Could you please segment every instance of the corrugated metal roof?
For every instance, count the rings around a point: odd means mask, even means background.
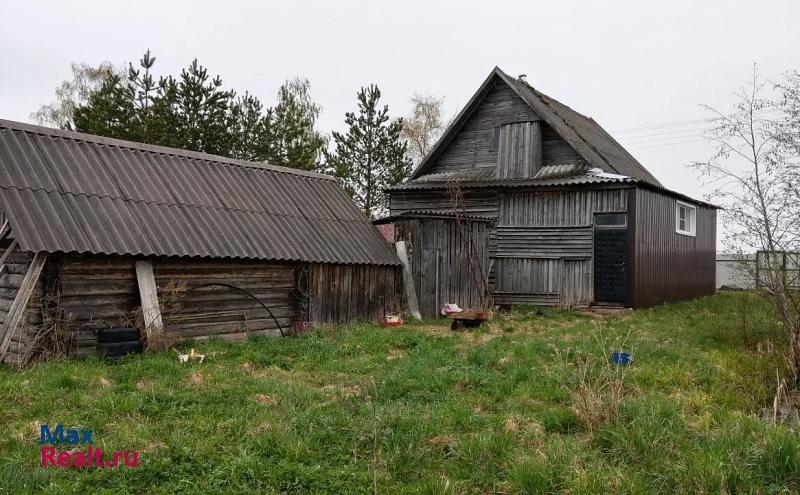
[[[496,217],[482,215],[458,213],[451,209],[426,209],[424,210],[408,210],[400,212],[372,221],[377,226],[390,223],[397,219],[423,217],[442,217],[453,218],[460,215],[464,218],[468,220],[493,222],[497,220]]]
[[[397,256],[375,228],[330,176],[203,154],[57,130],[0,120],[0,203],[23,250],[34,251],[284,260],[352,264],[398,264]]]
[[[503,179],[476,181],[463,181],[459,182],[461,188],[525,187],[566,186],[580,184],[629,183],[633,183],[638,182],[634,179],[629,177],[617,176],[603,176],[591,174],[583,174],[585,175],[550,179]],[[436,189],[447,188],[447,182],[441,181],[422,181],[414,180],[386,189],[392,191]]]
[[[562,178],[584,174],[588,169],[587,165],[583,163],[576,163],[574,164],[548,165],[541,168],[537,172],[533,177],[535,179],[547,179]]]

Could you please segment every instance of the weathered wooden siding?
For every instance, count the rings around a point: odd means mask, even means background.
[[[170,342],[219,336],[228,340],[240,340],[254,334],[280,335],[279,326],[286,334],[305,323],[342,323],[355,319],[376,319],[387,311],[398,312],[401,304],[399,267],[390,266],[358,265],[333,265],[279,262],[198,260],[177,258],[152,259],[166,338]],[[84,356],[95,353],[97,331],[106,328],[136,326],[140,303],[135,268],[136,257],[116,256],[52,255],[43,274],[42,290],[29,306],[28,325],[12,343],[10,359],[15,360],[28,351],[33,338],[42,328],[41,308],[47,314],[46,323],[59,327],[70,355]],[[0,317],[6,311],[21,281],[31,257],[30,253],[15,253],[0,280]]]
[[[217,335],[230,340],[239,340],[250,334],[279,335],[276,322],[257,301],[240,291],[220,285],[202,286],[211,283],[229,284],[245,290],[263,302],[272,312],[283,329],[288,332],[295,316],[294,303],[291,292],[293,287],[293,264],[282,263],[203,261],[167,258],[154,261],[154,269],[166,338],[172,342],[191,338],[202,339]],[[133,257],[63,256],[56,259],[60,291],[58,308],[63,325],[72,336],[71,342],[77,356],[95,353],[96,331],[105,328],[136,325],[136,312],[140,304]]]
[[[542,125],[543,147],[543,165],[547,166],[554,165],[577,164],[584,164],[585,160],[551,127],[547,125]]]
[[[543,148],[541,121],[534,121],[501,125],[500,130],[496,179],[509,179],[530,178],[534,176],[542,166],[542,158]]]
[[[498,226],[553,227],[590,227],[593,223],[593,214],[600,212],[625,212],[627,208],[627,189],[605,189],[579,189],[548,191],[538,190],[534,191],[506,192],[501,195]]]
[[[587,305],[592,302],[592,280],[591,259],[516,258],[497,259],[496,282],[494,293],[495,301],[499,304],[534,304],[576,306]]]
[[[424,190],[420,191],[404,191],[392,192],[390,198],[390,211],[392,215],[407,211],[452,210],[452,205],[447,190]],[[498,198],[497,191],[490,189],[479,189],[475,190],[465,189],[463,193],[465,211],[471,215],[494,217],[498,216]]]
[[[528,105],[517,96],[510,87],[503,83],[498,83],[489,92],[459,132],[439,156],[429,172],[433,173],[442,171],[482,167],[495,167],[497,162],[497,150],[492,148],[493,129],[503,124],[513,122],[538,120],[539,118]]]
[[[32,349],[32,344],[35,340],[42,321],[41,310],[45,300],[43,292],[43,284],[41,280],[34,291],[23,319],[13,335],[3,361],[10,364],[16,364],[25,359]],[[3,324],[33,258],[33,253],[25,252],[16,247],[7,259],[3,271],[0,275],[0,328]],[[6,239],[0,243],[0,253],[4,252],[11,244],[14,239]],[[41,279],[46,278],[44,272]]]
[[[592,230],[591,226],[567,227],[560,227],[498,226],[496,234],[496,248],[495,257],[502,258],[585,258],[592,256]]]
[[[139,303],[139,296],[134,267],[135,259],[126,257],[68,256],[51,257],[50,263],[55,267],[54,284],[50,289],[57,303],[56,314],[49,316],[56,320],[72,353],[81,356],[94,354],[96,345],[96,331],[113,327],[131,327],[135,325],[135,310]]]
[[[366,265],[335,265],[311,264],[300,273],[302,292],[306,293],[307,300],[302,309],[305,321],[316,323],[328,323],[339,324],[357,320],[366,320],[375,321],[389,313],[397,313],[401,310],[402,300],[402,276],[399,267]]]
[[[577,163],[585,163],[582,157],[554,130],[543,122],[539,116],[504,83],[498,82],[487,94],[459,131],[434,160],[426,172],[431,173],[476,168],[496,168],[498,161],[498,149],[493,146],[494,128],[513,123],[541,122],[541,132],[537,133],[542,142],[535,147],[541,150],[541,166]]]
[[[192,260],[168,259],[154,263],[155,275],[167,338],[177,340],[218,336],[231,340],[240,340],[251,334],[280,335],[278,325],[286,332],[290,330],[297,315],[295,300],[293,296],[295,265],[291,263],[269,262],[196,261]],[[211,285],[207,284],[227,284],[243,289],[267,306],[275,319],[252,297],[238,290],[222,285]]]
[[[592,229],[595,213],[627,211],[627,189],[573,189],[569,190],[504,192],[500,197],[498,223],[496,230],[496,249],[492,252],[495,301],[501,304],[556,304],[569,306],[590,304],[593,296],[592,261]]]
[[[677,234],[675,227],[675,211],[676,199],[668,194],[638,188],[635,193],[635,209],[632,213],[634,219],[631,223],[635,225],[634,242],[632,251],[634,257],[633,272],[629,278],[629,305],[636,307],[645,307],[667,302],[713,294],[715,290],[716,212],[713,208],[697,205],[696,237]]]
[[[407,241],[411,247],[410,258],[419,305],[424,317],[436,317],[440,308],[446,303],[455,303],[462,307],[479,307],[480,300],[474,277],[471,273],[469,258],[465,251],[459,230],[454,220],[444,219],[417,218],[402,220],[396,224],[398,239]],[[480,264],[484,279],[488,276],[489,254],[489,224],[485,222],[470,222],[470,232],[472,245],[476,248],[475,255]],[[478,283],[486,288],[486,282]]]

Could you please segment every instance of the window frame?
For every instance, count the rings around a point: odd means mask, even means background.
[[[675,230],[677,234],[692,237],[696,237],[697,210],[697,206],[695,205],[678,200],[676,200],[675,215]],[[688,224],[688,229],[685,230],[680,228],[681,219],[680,214],[682,208],[686,209],[690,214],[687,220]]]

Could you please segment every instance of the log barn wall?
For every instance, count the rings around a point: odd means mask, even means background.
[[[32,350],[32,343],[36,340],[42,321],[42,307],[45,301],[43,290],[43,281],[47,274],[43,273],[32,295],[22,321],[11,337],[10,343],[4,361],[10,364],[17,364],[24,361]],[[0,327],[4,323],[33,257],[32,253],[21,251],[18,246],[10,254],[5,263],[5,267],[0,275]],[[14,240],[8,238],[0,242],[0,252],[5,252]]]
[[[45,324],[59,326],[70,356],[84,356],[96,353],[97,331],[114,327],[133,327],[142,324],[136,319],[140,304],[135,265],[137,260],[148,259],[153,262],[162,318],[168,343],[189,339],[202,340],[217,336],[229,340],[243,340],[249,335],[278,335],[315,324],[340,324],[356,319],[376,320],[387,312],[398,313],[402,305],[399,266],[314,264],[285,262],[214,260],[61,254],[50,257],[28,310],[29,314],[13,339],[5,360],[16,364],[32,351],[33,339]],[[19,251],[11,256],[0,279],[0,318],[4,316],[15,295],[33,254]],[[268,306],[271,316],[261,304]]]

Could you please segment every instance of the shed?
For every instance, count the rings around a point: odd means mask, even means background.
[[[411,250],[412,269],[423,315],[435,316],[443,303],[474,304],[477,290],[489,297],[476,297],[499,305],[530,304],[569,306],[608,305],[642,307],[714,293],[716,233],[716,207],[663,187],[658,180],[595,121],[531,87],[523,78],[512,78],[496,67],[406,182],[390,188],[390,217],[382,221],[394,224],[396,239],[406,241]],[[454,238],[470,237],[469,244]]]
[[[19,363],[27,360],[55,338],[73,356],[95,352],[97,332],[104,328],[135,325],[158,337],[162,345],[189,338],[200,339],[216,336],[237,340],[253,334],[281,335],[314,323],[342,323],[361,318],[372,319],[399,309],[400,265],[393,249],[331,177],[316,173],[0,120],[0,206],[3,226],[0,237],[0,360]]]

